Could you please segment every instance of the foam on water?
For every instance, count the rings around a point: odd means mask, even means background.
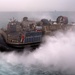
[[[55,36],[47,36],[44,38],[45,42],[46,43],[41,44],[41,46],[35,50],[36,51],[31,52],[28,50],[26,50],[22,53],[10,52],[12,53],[0,53],[0,64],[1,68],[0,69],[0,74],[1,72],[3,73],[7,72],[8,74],[9,75],[10,75],[9,73],[15,73],[13,74],[12,75],[16,74],[14,75],[28,75],[26,74],[31,75],[29,74],[33,73],[33,75],[38,75],[39,72],[40,75],[44,74],[45,75],[49,74],[53,72],[54,73],[59,73],[57,72],[61,73],[60,72],[64,73],[66,72],[68,74],[75,74],[75,34],[74,30],[73,32],[71,31],[69,31],[64,33],[60,32],[56,33]],[[21,74],[22,73],[24,74]]]

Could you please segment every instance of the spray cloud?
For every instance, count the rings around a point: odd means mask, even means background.
[[[30,52],[26,50],[24,53],[20,54],[18,54],[14,52],[8,53],[9,54],[4,53],[0,53],[0,58],[4,60],[9,63],[14,65],[15,63],[15,65],[18,64],[23,64],[24,66],[31,67],[33,65],[39,67],[37,68],[42,68],[50,71],[51,70],[59,70],[61,69],[63,71],[68,70],[66,71],[73,72],[75,73],[75,66],[74,62],[75,64],[75,58],[74,60],[75,56],[75,32],[69,31],[65,33],[58,32],[58,34],[57,32],[55,36],[46,36],[45,38],[46,42],[44,44],[40,44],[42,45],[33,52]]]

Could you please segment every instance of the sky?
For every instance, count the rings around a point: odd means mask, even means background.
[[[75,0],[0,0],[0,11],[56,11],[54,10],[59,11],[75,11],[75,7],[74,9],[75,5]]]

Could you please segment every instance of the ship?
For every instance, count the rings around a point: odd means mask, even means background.
[[[10,21],[7,25],[7,29],[6,30],[2,28],[0,31],[1,34],[4,40],[9,46],[16,47],[24,47],[28,45],[34,45],[32,46],[37,45],[38,45],[42,42],[42,38],[47,35],[53,35],[53,33],[59,30],[61,30],[65,31],[69,29],[74,29],[75,27],[74,25],[70,24],[68,24],[68,18],[63,16],[59,16],[56,20],[57,21],[52,21],[44,18],[44,19],[39,20],[41,21],[34,21],[28,20],[28,17],[24,17],[22,21],[23,22],[20,22],[16,20],[15,19],[11,20]]]

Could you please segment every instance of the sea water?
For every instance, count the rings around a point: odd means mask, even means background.
[[[36,49],[32,52],[30,52],[30,50],[25,48],[24,51],[25,52],[18,53],[14,51],[7,53],[9,52],[0,52],[0,75],[75,75],[75,31],[71,31],[69,30],[65,32],[66,33],[60,32],[60,31],[55,34],[55,36],[46,36],[41,40],[46,42],[42,43],[41,44],[37,49]],[[24,12],[1,12],[0,15],[1,16],[0,19],[0,25],[1,23],[0,27],[5,27],[7,24],[9,19],[14,17],[15,18],[20,21],[21,21],[24,16],[28,16],[30,18],[28,19],[32,19],[35,20],[33,19],[40,20],[42,18],[46,18],[55,20],[57,16],[62,15],[64,15],[70,17],[69,21],[75,21],[73,17],[74,12],[71,13],[71,12],[43,12],[36,13],[32,14],[34,13]]]

